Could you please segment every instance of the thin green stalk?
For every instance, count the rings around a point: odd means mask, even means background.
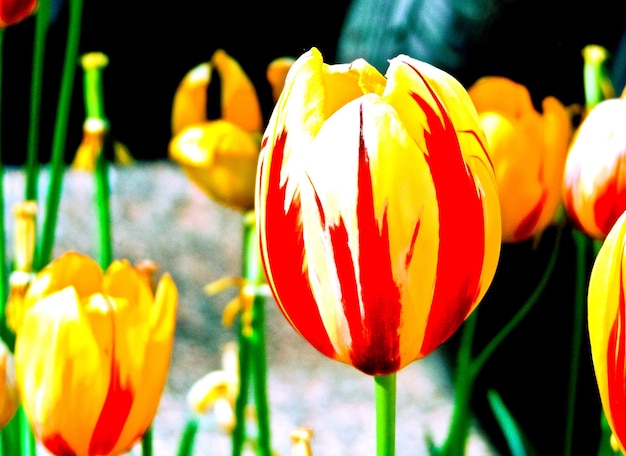
[[[562,227],[559,226],[550,257],[543,274],[540,280],[530,296],[523,305],[513,317],[496,335],[485,347],[479,355],[475,357],[472,363],[472,369],[478,373],[496,349],[517,326],[529,312],[539,299],[549,282],[558,259],[559,255],[562,233]]]
[[[142,440],[142,456],[153,456],[153,440],[152,436],[153,432],[152,426],[150,426],[143,435]]]
[[[54,243],[62,183],[65,165],[64,160],[64,155],[67,132],[67,127],[78,54],[78,48],[80,36],[82,9],[82,0],[69,0],[69,22],[65,56],[57,114],[53,138],[50,178],[47,198],[44,224],[35,264],[35,270],[38,270],[50,262]]]
[[[583,78],[585,98],[585,107],[587,112],[603,100],[615,97],[615,92],[606,67],[606,63],[609,57],[609,53],[604,47],[597,45],[586,45],[582,53],[584,59],[583,72]]]
[[[391,374],[375,376],[375,393],[376,415],[376,436],[377,456],[395,456],[396,414],[396,373]]]
[[[28,135],[26,167],[26,175],[25,200],[37,200],[38,192],[38,183],[39,161],[38,157],[39,143],[39,130],[44,68],[44,62],[46,43],[46,37],[50,20],[51,0],[40,0],[36,16],[36,24],[33,51],[30,102],[30,117]]]
[[[467,443],[471,421],[470,406],[470,400],[476,376],[479,371],[471,368],[472,362],[472,346],[478,318],[477,308],[467,319],[463,326],[455,371],[454,392],[455,390],[453,412],[450,426],[447,437],[439,452],[439,456],[452,456],[464,454]]]
[[[530,296],[509,322],[498,332],[478,355],[474,358],[472,347],[480,306],[469,316],[463,326],[456,367],[454,406],[450,428],[446,439],[438,454],[450,456],[464,454],[471,424],[470,403],[471,396],[476,378],[488,360],[499,346],[517,326],[533,307],[539,299],[550,279],[557,261],[560,248],[562,227],[559,226],[550,257],[543,275]]]
[[[568,456],[572,454],[572,445],[574,429],[578,380],[579,367],[583,332],[585,331],[584,320],[586,301],[588,277],[588,257],[589,239],[585,234],[575,229],[572,234],[575,242],[576,265],[574,306],[571,353],[570,364],[567,408],[565,416],[566,421],[564,447],[564,455]]]
[[[257,448],[259,454],[263,456],[271,456],[271,442],[270,421],[267,389],[267,371],[265,329],[265,299],[258,291],[259,286],[264,282],[264,274],[261,262],[254,212],[250,211],[243,216],[243,274],[246,284],[254,295],[253,297],[250,322],[241,326],[241,331],[247,359],[240,358],[241,362],[250,363],[251,367],[248,375],[252,383],[245,386],[240,386],[240,395],[247,394],[248,388],[252,388],[257,416],[258,435]]]
[[[198,420],[194,417],[188,418],[188,420],[183,431],[177,452],[177,456],[192,456],[194,449],[195,439],[198,429]]]
[[[248,404],[248,394],[250,386],[250,371],[249,367],[251,356],[249,337],[243,333],[243,324],[240,323],[238,338],[239,385],[239,391],[235,403],[235,425],[232,436],[232,456],[241,456],[246,438],[246,416],[245,412]]]
[[[83,89],[86,118],[86,122],[95,121],[95,127],[86,126],[86,130],[90,128],[95,131],[86,131],[85,134],[92,134],[100,137],[101,141],[92,141],[100,145],[100,150],[95,151],[96,159],[95,169],[96,191],[96,206],[98,214],[99,244],[99,250],[100,264],[103,269],[107,268],[113,259],[113,254],[110,203],[109,205],[110,193],[108,170],[108,162],[103,151],[103,147],[108,131],[108,121],[105,114],[104,105],[103,72],[108,63],[107,55],[97,52],[93,52],[83,56],[81,62],[84,70],[83,77]]]
[[[6,344],[6,331],[7,333],[5,314],[5,305],[8,294],[8,274],[6,254],[6,241],[5,228],[4,205],[4,173],[3,156],[1,146],[2,135],[0,130],[0,232],[0,322],[0,336]],[[2,114],[2,83],[3,65],[4,29],[0,29],[0,128],[2,123],[1,112]]]

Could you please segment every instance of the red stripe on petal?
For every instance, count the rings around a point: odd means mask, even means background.
[[[439,100],[426,81],[422,78],[436,103],[443,119],[442,120],[428,103],[416,94],[411,94],[426,115],[429,128],[424,134],[428,153],[426,157],[434,183],[439,210],[439,249],[434,294],[421,352],[424,357],[452,335],[464,320],[478,296],[484,258],[485,239],[483,207],[480,194],[470,170],[464,160],[456,132],[450,118]],[[420,73],[414,68],[417,74],[422,77]]]
[[[263,258],[264,267],[272,283],[276,299],[281,309],[296,330],[319,351],[329,357],[334,358],[335,352],[322,321],[319,309],[314,299],[308,277],[302,228],[300,195],[296,193],[287,210],[284,209],[286,197],[286,181],[282,186],[280,182],[281,168],[283,164],[286,135],[284,131],[277,139],[272,152],[269,167],[268,187],[264,203],[265,225],[261,242],[266,245],[267,258]]]
[[[540,199],[533,208],[520,222],[513,234],[514,239],[521,241],[530,237],[533,233],[540,219],[548,194],[544,188]]]
[[[356,205],[358,229],[359,257],[358,259],[359,271],[360,296],[344,295],[344,308],[349,325],[352,339],[351,358],[353,365],[360,370],[371,375],[383,375],[397,371],[400,364],[399,341],[399,332],[401,309],[400,292],[393,278],[389,246],[389,235],[386,211],[382,214],[380,228],[375,210],[372,179],[368,154],[363,137],[363,118],[361,110],[361,127],[358,162],[358,192]],[[335,235],[332,240],[340,281],[344,290],[343,281],[350,283],[348,291],[356,294],[356,278],[351,278],[355,274],[353,265],[348,266],[342,257],[350,258],[346,232],[344,237]],[[342,233],[346,230],[342,223],[336,233]],[[354,279],[354,286],[349,282]]]
[[[607,362],[608,394],[614,433],[618,436],[620,441],[624,444],[626,437],[626,415],[624,412],[626,405],[626,374],[625,370],[626,330],[624,326],[626,322],[626,305],[624,295],[623,271],[620,266],[620,285],[618,311],[612,326],[607,349]],[[621,265],[621,255],[619,259]]]
[[[56,434],[43,438],[42,441],[43,445],[53,454],[59,456],[76,456],[77,454],[63,438],[60,434]]]
[[[597,225],[606,236],[614,224],[626,208],[626,172],[626,155],[623,154],[616,158],[617,162],[604,190],[598,194],[594,206],[594,216]]]
[[[133,392],[131,388],[124,388],[121,383],[119,366],[117,362],[113,361],[111,371],[111,377],[107,396],[91,439],[89,449],[89,454],[98,455],[108,454],[113,450],[117,443],[129,415],[134,397]]]

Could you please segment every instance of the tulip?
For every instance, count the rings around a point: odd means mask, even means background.
[[[624,328],[626,317],[626,253],[626,211],[618,219],[608,234],[595,260],[590,277],[588,292],[588,329],[594,370],[602,404],[609,425],[623,452],[626,448],[626,416],[623,405],[626,398],[626,335]]]
[[[373,376],[383,376],[395,373],[412,361],[424,357],[446,340],[474,309],[484,295],[495,273],[501,242],[500,211],[494,172],[476,111],[466,91],[452,76],[430,65],[403,55],[392,58],[385,77],[361,58],[349,64],[327,65],[315,47],[294,62],[265,132],[257,176],[257,219],[264,267],[276,301],[291,326],[323,354]]]
[[[168,273],[162,276],[154,293],[143,275],[125,260],[114,261],[104,274],[95,261],[81,254],[69,252],[56,259],[37,274],[26,295],[24,319],[18,329],[15,350],[16,375],[21,399],[36,436],[50,452],[56,455],[119,455],[129,450],[142,436],[149,427],[154,416],[164,387],[172,350],[177,300],[177,288]]]
[[[566,109],[558,99],[549,95],[542,102],[542,113],[536,112],[527,88],[507,78],[488,76],[480,79],[469,88],[468,92],[478,112],[487,141],[497,180],[502,216],[502,242],[520,242],[542,233],[553,220],[561,202],[561,189],[567,151],[572,129],[570,119]]]
[[[620,98],[607,99],[595,105],[581,123],[572,139],[566,163],[563,184],[564,203],[566,211],[576,227],[592,238],[601,240],[605,238],[618,218],[626,208],[626,131],[623,126],[626,121],[626,95],[622,94]]]
[[[0,29],[3,29],[7,27],[18,23],[24,20],[33,14],[36,10],[38,6],[38,0],[0,0]]]
[[[179,164],[190,179],[211,198],[228,207],[244,212],[254,207],[255,180],[263,120],[259,101],[254,86],[239,64],[223,50],[217,50],[213,55],[211,61],[197,66],[186,74],[176,91],[172,112],[172,127],[173,137],[169,145],[169,156]],[[291,60],[285,56],[270,63],[266,73],[274,94],[280,93]],[[218,113],[207,113],[207,88],[218,83],[221,90]],[[213,100],[208,99],[210,107]]]
[[[15,414],[19,404],[19,398],[16,383],[15,376],[14,357],[4,342],[0,341],[0,430],[9,423]]]

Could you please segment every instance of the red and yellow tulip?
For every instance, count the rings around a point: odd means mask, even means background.
[[[502,214],[502,242],[520,242],[541,233],[553,220],[561,201],[561,189],[566,156],[572,128],[567,110],[559,100],[550,96],[542,101],[542,114],[536,111],[526,87],[504,77],[489,76],[480,79],[469,88],[468,92],[478,112],[487,141],[497,180]]]
[[[623,410],[626,399],[626,239],[626,211],[618,219],[608,234],[596,258],[591,274],[588,291],[588,327],[593,363],[601,400],[606,417],[622,451],[626,450],[626,415]]]
[[[210,61],[199,65],[187,73],[179,85],[175,94],[172,112],[172,139],[169,146],[169,156],[180,165],[190,179],[209,196],[218,202],[234,209],[244,211],[254,208],[255,179],[263,120],[260,104],[255,87],[237,61],[220,49],[215,52]],[[281,58],[271,63],[267,74],[274,91],[280,91],[284,82],[285,66],[289,65],[289,59]],[[221,96],[217,118],[209,118],[207,111],[207,89],[211,83],[220,84]]]
[[[32,15],[36,10],[38,6],[38,0],[0,0],[0,30],[20,22]]]
[[[264,266],[277,303],[292,326],[321,353],[371,375],[387,375],[430,353],[453,333],[481,300],[494,276],[501,244],[500,212],[495,176],[477,114],[467,93],[455,79],[437,68],[404,55],[392,59],[385,77],[361,58],[349,64],[327,65],[315,47],[301,56],[293,65],[264,135],[257,177],[257,218]]]
[[[124,260],[114,261],[104,274],[97,263],[82,254],[71,252],[61,256],[38,273],[26,294],[24,318],[17,330],[15,353],[16,374],[21,399],[36,436],[54,455],[118,455],[127,451],[141,438],[152,422],[164,387],[172,351],[177,301],[177,289],[170,276],[164,273],[154,292],[144,274]]]
[[[626,130],[624,126],[626,122],[626,92],[619,98],[608,99],[600,102],[591,109],[578,128],[572,140],[566,164],[563,186],[565,208],[569,217],[580,230],[596,239],[604,239],[615,222],[626,208]]]

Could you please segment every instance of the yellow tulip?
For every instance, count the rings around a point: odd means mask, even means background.
[[[561,200],[561,187],[568,146],[572,131],[571,121],[565,107],[554,97],[546,97],[542,103],[542,114],[536,111],[526,87],[504,77],[489,76],[480,79],[469,88],[468,92],[476,107],[489,146],[490,156],[495,170],[502,214],[502,242],[519,242],[540,234],[554,219]]]
[[[255,179],[263,120],[257,93],[253,84],[236,60],[220,49],[213,54],[211,61],[198,65],[186,74],[176,90],[172,111],[172,129],[173,137],[169,145],[169,157],[180,165],[189,178],[210,197],[219,203],[236,210],[245,211],[252,209],[254,204]],[[267,69],[267,76],[274,93],[280,93],[291,60],[287,57],[274,60]],[[210,116],[206,109],[208,87],[218,84],[220,89],[219,112]]]
[[[594,370],[602,404],[607,420],[622,451],[626,451],[626,415],[623,410],[626,399],[626,231],[626,211],[618,219],[608,234],[595,260],[591,273],[588,291],[588,329]]]
[[[432,352],[455,331],[479,303],[492,280],[499,257],[501,238],[500,214],[495,177],[478,117],[466,90],[452,76],[428,64],[403,55],[393,58],[385,77],[363,59],[347,64],[327,65],[318,50],[314,48],[299,57],[290,70],[264,136],[257,176],[257,218],[263,263],[273,293],[284,315],[297,331],[324,355],[352,366],[369,375],[387,375]]]
[[[118,455],[127,451],[141,438],[152,422],[165,384],[172,350],[178,292],[169,274],[162,275],[155,293],[143,275],[125,260],[114,261],[104,274],[95,261],[79,253],[69,252],[56,259],[37,274],[26,295],[24,319],[17,333],[15,352],[16,373],[21,400],[36,435],[47,449],[58,455]]]

